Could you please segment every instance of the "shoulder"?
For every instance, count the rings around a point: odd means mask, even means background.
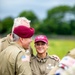
[[[7,40],[5,36],[4,38],[1,38],[0,41],[0,45],[3,45],[6,41]]]
[[[9,33],[7,36],[0,39],[1,42],[4,42],[8,40],[9,37],[10,39],[9,35]]]
[[[14,55],[18,54],[18,53],[22,51],[16,46],[11,44],[5,49],[8,54],[10,54],[10,53]]]
[[[75,48],[73,49],[68,52],[68,54],[71,53],[75,52]]]
[[[60,60],[61,59],[57,56],[51,55],[49,55],[49,59],[53,61],[59,62]]]
[[[32,56],[31,59],[31,60],[35,60],[36,58],[36,56]]]
[[[72,57],[75,58],[75,48],[71,50],[67,53],[67,55]]]
[[[7,37],[4,37],[0,39],[0,42],[3,42],[7,40]]]
[[[54,60],[55,60],[54,57],[53,58],[50,54],[49,57],[49,59]]]
[[[36,63],[37,59],[36,60],[36,56],[32,56],[34,57],[31,57],[31,62],[32,64]]]
[[[12,45],[8,46],[6,49],[5,48],[3,52],[6,53],[4,55],[8,57],[9,57],[10,62],[11,61],[14,61],[21,52],[23,54],[21,50],[17,47]]]
[[[6,37],[2,38],[0,40],[0,52],[7,46],[6,41]]]
[[[51,55],[49,56],[51,60],[52,59],[58,62],[60,61],[60,58],[56,55]]]

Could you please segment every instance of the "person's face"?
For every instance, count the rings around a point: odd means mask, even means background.
[[[28,49],[29,49],[30,45],[31,41],[32,43],[32,38],[21,38],[21,41],[23,48]]]
[[[42,53],[46,53],[46,52],[48,48],[48,44],[47,44],[44,42],[40,41],[36,43],[35,42],[35,46],[37,53],[42,54]]]

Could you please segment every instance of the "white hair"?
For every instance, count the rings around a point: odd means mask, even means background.
[[[14,23],[12,29],[12,34],[14,29],[14,28],[21,25],[26,25],[24,26],[30,27],[30,22],[32,22],[25,17],[19,17],[14,19]]]
[[[13,26],[19,26],[20,25],[22,20],[23,20],[28,23],[32,22],[25,17],[19,17],[14,19],[14,23]]]

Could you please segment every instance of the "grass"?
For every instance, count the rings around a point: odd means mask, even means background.
[[[73,49],[74,47],[75,49],[75,40],[70,40],[66,39],[68,40],[62,39],[49,39],[49,45],[48,52],[51,56],[52,55],[54,54],[59,56],[60,58],[60,59],[67,54],[68,51]],[[34,47],[34,42],[32,42],[31,45],[33,49],[34,54],[36,54],[36,51]]]

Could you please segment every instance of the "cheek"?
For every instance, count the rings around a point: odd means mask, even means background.
[[[23,42],[23,46],[26,50],[27,49],[30,47],[30,44],[27,42]]]
[[[48,49],[47,45],[46,47],[45,45],[44,50],[47,51]]]
[[[27,43],[26,39],[25,41],[24,39],[22,42],[23,45],[26,45]]]
[[[48,49],[48,46],[45,48]]]
[[[31,42],[31,40],[26,40],[24,43],[24,45],[29,46]]]
[[[47,50],[49,46],[47,45],[45,47]]]
[[[23,41],[22,43],[24,47],[26,44],[27,43]]]

